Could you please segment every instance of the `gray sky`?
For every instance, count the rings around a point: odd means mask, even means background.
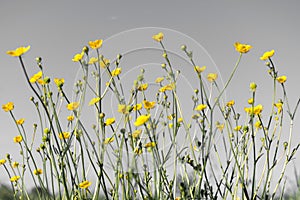
[[[237,100],[237,105],[244,106],[249,96],[248,87],[250,82],[254,81],[259,85],[258,94],[262,100],[269,96],[270,80],[263,62],[258,59],[265,50],[276,49],[274,60],[280,73],[288,77],[287,85],[290,102],[293,108],[300,94],[297,89],[299,82],[299,69],[298,64],[300,25],[300,1],[294,0],[284,1],[278,0],[258,1],[254,0],[248,1],[145,1],[138,0],[130,1],[98,1],[94,0],[84,1],[74,0],[54,1],[41,1],[28,0],[24,1],[1,1],[0,6],[0,23],[1,27],[0,48],[0,89],[1,93],[0,100],[1,105],[11,100],[16,104],[15,115],[25,117],[34,111],[28,99],[32,94],[24,83],[24,78],[17,60],[6,55],[6,51],[24,45],[31,45],[31,49],[24,58],[28,69],[32,74],[36,72],[34,57],[41,56],[47,73],[54,77],[64,77],[67,83],[66,88],[71,89],[79,66],[70,60],[88,41],[100,38],[105,39],[120,32],[135,28],[150,27],[161,27],[175,30],[190,36],[205,48],[216,64],[224,80],[226,80],[238,56],[233,47],[234,42],[238,41],[251,44],[253,48],[248,54],[244,55],[238,73],[227,91],[227,98]],[[18,152],[12,138],[16,135],[16,130],[8,114],[0,111],[0,132],[2,136],[0,143],[0,157],[4,157],[7,152]],[[34,121],[25,122],[28,130],[33,122]],[[299,142],[299,131],[295,131],[296,138]],[[181,43],[175,40],[176,46],[180,47]],[[124,41],[125,46],[126,44],[136,41]],[[299,126],[296,125],[295,130],[299,130]]]

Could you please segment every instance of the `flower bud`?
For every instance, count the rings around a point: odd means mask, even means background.
[[[181,48],[181,50],[186,51],[186,47],[187,49],[186,45],[182,45]]]

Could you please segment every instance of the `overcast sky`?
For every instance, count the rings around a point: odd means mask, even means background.
[[[281,75],[287,75],[288,79],[287,83],[288,93],[292,107],[300,95],[298,87],[299,83],[299,66],[300,2],[296,0],[242,1],[227,1],[223,0],[215,1],[144,1],[140,0],[128,1],[95,1],[63,0],[41,1],[28,0],[24,1],[0,1],[0,65],[1,71],[0,76],[0,105],[12,100],[16,105],[15,114],[26,118],[33,110],[28,99],[32,95],[26,83],[17,60],[9,56],[4,52],[23,45],[31,45],[31,50],[24,57],[28,70],[34,74],[38,69],[34,68],[34,57],[42,56],[46,72],[51,76],[67,78],[66,88],[71,89],[78,68],[78,64],[71,62],[72,57],[89,41],[101,38],[105,40],[114,35],[127,30],[146,27],[159,27],[173,30],[187,35],[199,43],[208,53],[216,65],[222,78],[226,80],[238,56],[233,47],[234,42],[238,41],[251,44],[254,48],[243,57],[238,73],[226,93],[229,99],[235,98],[238,105],[244,106],[246,101],[249,97],[248,88],[250,82],[255,81],[259,87],[258,92],[262,100],[270,95],[270,79],[267,74],[264,64],[259,58],[265,50],[276,49],[274,60]],[[0,111],[0,157],[4,157],[7,152],[19,152],[11,139],[16,135],[16,130],[8,114]],[[125,40],[121,45],[135,44],[135,39]],[[295,141],[299,141],[299,126],[295,126],[297,135]],[[179,47],[182,43],[174,38],[173,44]],[[27,122],[26,126],[30,129],[31,124]],[[202,66],[208,63],[197,63]],[[152,33],[149,33],[150,43]],[[115,49],[117,45],[110,48]]]

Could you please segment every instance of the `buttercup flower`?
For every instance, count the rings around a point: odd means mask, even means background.
[[[152,102],[144,100],[143,102],[145,110],[146,109],[152,109],[155,105],[155,101]]]
[[[277,109],[278,110],[277,113],[280,114],[282,110],[283,103],[279,101],[279,102],[274,104],[274,105]]]
[[[108,120],[107,118],[105,122],[106,126],[112,125],[111,124],[115,123],[115,118],[108,118]]]
[[[79,182],[79,187],[83,189],[84,189],[88,188],[91,184],[91,182],[87,180],[84,181],[80,183]]]
[[[253,98],[249,98],[248,100],[248,104],[253,104],[254,100]]]
[[[63,139],[68,139],[70,136],[70,132],[63,132],[59,134],[59,138],[62,140]]]
[[[246,53],[253,47],[250,45],[246,44],[242,44],[238,42],[237,41],[234,45],[237,52],[242,53]]]
[[[0,159],[0,166],[6,163],[6,159]]]
[[[164,92],[168,90],[171,91],[173,88],[174,90],[174,84],[169,84],[165,86],[164,86],[159,89],[160,92]]]
[[[234,130],[234,131],[238,131],[241,130],[242,127],[243,126],[239,125],[235,127]]]
[[[280,76],[279,78],[278,76],[276,80],[280,83],[282,84],[286,82],[287,78],[286,76]]]
[[[142,115],[138,117],[134,123],[135,126],[140,126],[146,123],[150,118],[150,114],[146,115]]]
[[[18,57],[22,55],[27,52],[30,48],[30,46],[25,47],[23,46],[20,47],[14,50],[7,51],[6,53],[11,56],[16,57]]]
[[[263,110],[263,106],[260,104],[254,107],[244,108],[245,111],[249,114],[259,115],[262,111]]]
[[[84,55],[84,52],[79,53],[81,54],[76,54],[73,58],[72,60],[73,62],[77,62],[81,61]]]
[[[230,101],[226,103],[228,104],[225,104],[229,107],[232,107],[235,103],[235,101],[233,100]]]
[[[274,55],[275,51],[273,50],[269,51],[267,51],[263,54],[264,55],[259,58],[262,60],[266,60],[270,58]]]
[[[20,176],[14,176],[10,178],[10,181],[13,182],[17,182],[20,178]]]
[[[39,71],[39,72],[35,74],[31,77],[29,81],[32,83],[34,83],[38,80],[42,78],[43,74],[42,71]]]
[[[157,34],[152,36],[152,37],[155,41],[160,42],[163,40],[164,34],[161,32]]]
[[[89,41],[89,46],[93,49],[97,49],[101,48],[103,41],[104,40],[97,40],[93,41]]]
[[[65,81],[63,78],[54,78],[54,82],[58,88],[60,88],[64,85]]]
[[[68,122],[69,121],[73,121],[74,120],[74,116],[72,115],[68,116],[67,117]]]
[[[157,83],[161,83],[164,79],[164,77],[159,77],[157,78],[156,78],[155,82]]]
[[[206,107],[207,109],[207,105],[203,104],[199,104],[195,109],[197,111],[201,111],[205,109]]]
[[[23,139],[21,135],[19,135],[15,137],[14,136],[13,140],[15,143],[19,143],[22,142]]]
[[[12,165],[13,168],[17,168],[19,165],[19,163],[17,162],[13,162]]]
[[[22,125],[25,121],[25,118],[20,118],[22,119],[16,120],[16,122],[18,125]]]
[[[113,142],[115,138],[113,137],[108,137],[110,138],[106,138],[104,142],[104,144],[109,144]]]
[[[89,103],[89,106],[93,105],[99,102],[101,98],[99,97],[94,97],[96,98],[92,98]]]
[[[138,90],[141,91],[145,91],[148,87],[148,83],[144,83],[146,84],[142,84],[138,86]]]
[[[156,145],[156,143],[154,142],[149,142],[145,144],[145,148],[149,148],[157,146]]]
[[[209,82],[213,82],[217,79],[218,75],[215,73],[210,73],[207,75],[207,79]]]
[[[2,105],[2,109],[6,112],[10,111],[14,109],[14,103],[13,102],[9,102],[6,104]]]
[[[39,175],[43,173],[43,170],[39,168],[40,169],[37,169],[33,171],[34,175]]]
[[[114,76],[112,77],[117,76],[121,73],[122,69],[121,68],[117,68],[113,70],[112,69],[111,75]]]
[[[79,106],[80,105],[79,102],[72,102],[67,105],[67,109],[71,111],[76,110]]]
[[[140,103],[141,104],[137,104],[133,106],[133,110],[136,111],[141,109],[142,108],[142,104]]]
[[[205,72],[206,66],[198,67],[200,66],[195,66],[194,69],[198,74],[202,73],[204,70]]]

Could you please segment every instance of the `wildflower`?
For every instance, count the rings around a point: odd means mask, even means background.
[[[14,136],[13,140],[15,143],[19,143],[22,142],[23,139],[21,135],[19,135],[15,137]]]
[[[73,115],[69,115],[68,117],[67,115],[67,120],[69,121],[73,121],[74,120],[74,116]]]
[[[99,97],[94,97],[96,98],[92,98],[89,103],[89,106],[93,105],[99,102],[101,98]]]
[[[223,123],[217,122],[216,124],[216,128],[220,130],[218,131],[221,131],[222,132],[224,128],[225,124]]]
[[[202,73],[206,68],[206,66],[198,67],[200,66],[195,66],[194,69],[198,74]]]
[[[169,128],[172,129],[173,127],[173,123],[169,123]]]
[[[158,77],[157,79],[156,77],[155,83],[161,83],[164,79],[164,77]]]
[[[22,119],[16,120],[16,122],[18,125],[22,125],[25,121],[25,118],[20,118]]]
[[[255,126],[256,128],[261,129],[262,127],[262,125],[260,121],[256,121]]]
[[[89,43],[88,43],[91,48],[93,49],[97,49],[101,48],[103,41],[104,40],[97,40],[93,41],[89,41]]]
[[[31,82],[29,83],[34,83],[38,80],[41,79],[43,74],[42,71],[39,71],[39,72],[35,74],[31,77],[29,81]]]
[[[0,166],[6,163],[6,159],[0,159]]]
[[[2,105],[2,109],[6,112],[10,111],[14,109],[14,103],[13,102],[9,102],[6,104]]]
[[[109,137],[105,139],[104,144],[109,144],[113,142],[114,141],[114,137]]]
[[[33,171],[34,175],[39,175],[43,173],[43,170],[39,168],[40,169],[37,169]]]
[[[142,84],[138,86],[138,90],[140,91],[144,91],[148,88],[148,84],[146,83],[144,84]]]
[[[70,137],[70,133],[68,132],[63,132],[59,134],[59,138],[62,140],[63,139],[68,139]]]
[[[112,77],[117,76],[121,73],[122,69],[121,68],[118,68],[114,69],[111,73],[111,75],[114,76]]]
[[[146,109],[152,109],[155,105],[155,101],[152,102],[144,100],[143,102],[145,110]]]
[[[79,53],[81,54],[76,54],[73,58],[72,60],[73,62],[77,62],[81,61],[84,55],[84,52]]]
[[[17,168],[19,165],[19,163],[17,162],[13,162],[12,165],[13,168]]]
[[[88,63],[89,64],[91,65],[96,63],[97,61],[98,63],[98,59],[99,58],[91,57]]]
[[[177,124],[178,123],[179,123],[183,122],[183,118],[178,118]]]
[[[105,125],[108,126],[114,123],[115,123],[115,118],[107,118],[105,122]]]
[[[164,34],[161,32],[157,34],[152,36],[152,37],[155,41],[160,42],[163,40]]]
[[[143,150],[141,148],[137,147],[134,149],[134,154],[135,152],[138,156],[139,155],[143,153]]]
[[[17,182],[20,178],[20,176],[14,176],[10,178],[10,181],[13,182]]]
[[[235,101],[233,100],[229,101],[228,101],[226,105],[226,106],[231,107],[235,104]]]
[[[7,51],[6,53],[11,56],[16,57],[18,57],[22,55],[27,52],[30,48],[30,46],[25,47],[23,46],[20,47],[14,50]]]
[[[140,103],[141,104],[137,104],[133,106],[133,110],[136,111],[141,109],[142,108],[142,104]]]
[[[249,114],[259,115],[262,111],[263,110],[263,106],[260,104],[254,107],[245,108],[244,110]]]
[[[146,143],[144,147],[147,148],[151,148],[156,146],[156,143],[154,142],[150,142]]]
[[[234,45],[237,52],[242,53],[246,53],[253,47],[250,45],[246,44],[242,44],[238,42],[237,41]]]
[[[238,131],[241,130],[242,127],[243,126],[239,125],[235,127],[234,130],[234,131]]]
[[[134,138],[138,138],[141,134],[142,130],[141,129],[137,129],[139,130],[135,130],[132,134],[133,139]]]
[[[277,109],[278,110],[277,113],[280,114],[282,110],[283,103],[280,101],[279,102],[274,104],[274,105]]]
[[[273,50],[269,51],[267,51],[263,54],[264,55],[259,58],[262,60],[266,60],[270,58],[274,55],[275,51]]]
[[[80,183],[79,182],[79,187],[83,189],[84,189],[88,188],[91,184],[91,182],[87,180],[84,181]]]
[[[174,84],[169,84],[165,86],[164,86],[159,89],[160,92],[164,92],[168,90],[170,91],[170,90],[174,89]]]
[[[119,113],[128,114],[130,109],[131,109],[131,106],[127,106],[126,104],[119,104],[118,107],[118,111]]]
[[[140,126],[144,124],[149,120],[150,116],[150,114],[146,115],[142,115],[138,117],[134,123],[135,126]]]
[[[205,109],[206,107],[207,109],[207,105],[203,104],[199,104],[195,109],[197,111],[201,111]]]
[[[109,66],[110,62],[110,60],[105,58],[103,58],[100,62],[100,67],[103,68],[107,68],[105,67]]]
[[[58,88],[61,88],[64,84],[65,80],[62,78],[54,78],[54,82]]]
[[[248,104],[251,104],[249,105],[253,104],[254,100],[253,98],[249,98],[248,100]]]
[[[217,79],[218,75],[215,73],[210,73],[207,75],[207,79],[209,82],[213,82]]]
[[[255,92],[257,87],[256,83],[252,82],[251,81],[249,88],[250,86],[250,91]]]
[[[279,78],[278,76],[276,80],[280,83],[282,84],[286,82],[287,78],[286,76],[280,76]]]
[[[67,105],[67,109],[71,111],[76,110],[79,106],[80,105],[79,102],[72,102]]]

